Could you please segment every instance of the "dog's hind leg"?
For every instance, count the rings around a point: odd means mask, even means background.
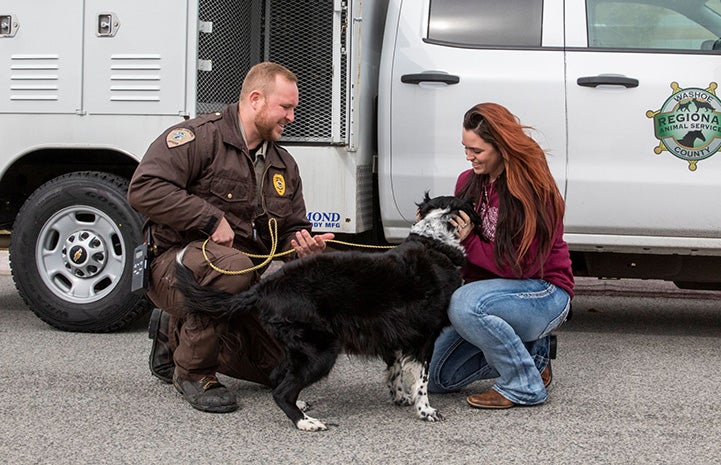
[[[318,431],[327,430],[327,426],[319,420],[309,416],[304,411],[302,401],[297,400],[299,394],[302,388],[293,376],[288,376],[273,392],[273,397],[276,403],[296,426],[299,430],[308,431]]]
[[[282,365],[277,366],[271,375],[270,374],[271,385],[275,388],[285,377],[288,370],[287,364],[281,364]],[[296,400],[295,405],[299,408],[301,412],[306,412],[311,411],[313,407],[310,402],[308,402],[301,400]]]
[[[296,405],[302,412],[306,412],[311,410],[312,408],[312,404],[308,402],[300,400],[296,400]]]
[[[444,417],[434,408],[430,406],[427,387],[428,383],[428,365],[410,357],[404,364],[404,378],[408,378],[412,381],[412,396],[418,417],[426,421],[432,422],[444,420]]]
[[[313,354],[302,352],[289,352],[288,357],[290,361],[288,368],[273,390],[273,397],[278,406],[282,409],[298,429],[305,431],[318,431],[327,430],[326,425],[319,420],[307,415],[302,408],[303,402],[298,402],[298,396],[303,389],[328,375],[334,364],[338,354],[336,350],[327,351],[327,347],[325,352],[312,350]]]

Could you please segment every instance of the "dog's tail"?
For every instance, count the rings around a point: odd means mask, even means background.
[[[178,261],[176,265],[176,285],[183,295],[185,310],[190,314],[207,316],[216,319],[228,319],[239,313],[253,309],[258,299],[258,295],[253,289],[237,294],[232,294],[202,286],[198,284],[191,270]]]

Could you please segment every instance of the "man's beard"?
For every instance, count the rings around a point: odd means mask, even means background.
[[[257,130],[263,140],[268,141],[276,141],[280,139],[280,135],[273,131],[277,127],[277,122],[271,121],[268,116],[268,112],[267,105],[264,105],[256,117],[255,124]]]

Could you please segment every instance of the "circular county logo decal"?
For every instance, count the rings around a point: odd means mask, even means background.
[[[715,154],[721,147],[721,101],[715,96],[716,83],[712,82],[707,89],[693,88],[681,89],[677,82],[671,82],[672,94],[658,111],[647,111],[646,116],[654,120],[655,137],[661,142],[654,150],[655,154],[659,154],[666,150],[678,158],[685,160],[689,163],[689,170],[693,171],[697,169],[697,163]]]

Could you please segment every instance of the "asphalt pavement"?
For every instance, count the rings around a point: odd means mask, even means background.
[[[457,394],[431,395],[431,403],[447,417],[441,424],[418,421],[411,409],[391,405],[383,381],[383,365],[378,361],[341,358],[328,378],[305,390],[301,397],[314,405],[310,414],[324,421],[331,429],[316,433],[297,431],[273,402],[268,390],[253,384],[221,377],[237,395],[242,409],[223,415],[198,412],[184,403],[172,387],[152,378],[146,366],[151,343],[146,334],[147,316],[125,331],[108,335],[59,332],[41,321],[24,306],[9,277],[0,266],[0,463],[9,464],[409,464],[712,464],[721,462],[721,351],[721,302],[718,293],[674,292],[672,288],[648,283],[584,282],[574,303],[574,317],[558,331],[558,358],[553,362],[554,378],[547,404],[491,412],[468,408],[464,397],[488,388],[492,381],[480,382]]]

